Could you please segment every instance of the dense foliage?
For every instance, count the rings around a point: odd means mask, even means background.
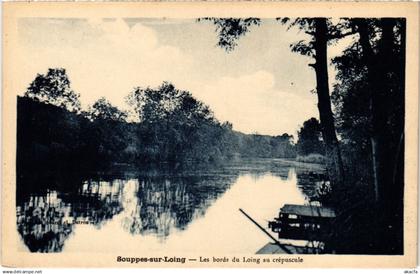
[[[319,122],[316,118],[311,118],[304,122],[302,128],[298,131],[298,135],[297,150],[299,155],[319,154],[323,155],[325,152],[321,131],[321,126]]]
[[[184,164],[217,163],[242,157],[263,157],[292,158],[296,155],[292,136],[287,134],[276,136],[268,136],[255,134],[249,135],[234,131],[230,122],[219,123],[208,106],[197,100],[188,92],[176,89],[171,83],[165,82],[157,88],[135,88],[127,97],[127,102],[134,108],[138,122],[128,122],[128,114],[120,110],[102,97],[85,111],[74,111],[73,105],[81,105],[77,99],[72,105],[56,103],[66,101],[71,86],[64,69],[50,69],[47,75],[38,75],[23,97],[18,97],[18,169],[23,172],[37,167],[33,162],[45,163],[52,169],[88,169],[105,168],[111,165],[131,164],[140,165],[155,163]],[[37,96],[39,90],[43,91],[43,96]],[[50,83],[64,83],[65,88],[60,84],[54,85]]]
[[[337,243],[343,251],[352,250],[357,252],[388,253],[403,253],[404,149],[405,69],[405,19],[396,18],[366,19],[345,19],[346,27],[359,35],[340,57],[332,60],[338,71],[332,95],[334,105],[336,109],[336,124],[341,137],[341,147],[348,177],[341,191],[336,193],[334,198],[336,206],[347,211],[347,216],[340,225],[341,234],[337,236]],[[349,231],[349,227],[355,231]]]
[[[29,97],[36,101],[43,102],[65,108],[73,112],[79,112],[81,107],[79,99],[80,95],[74,91],[70,87],[70,82],[66,73],[65,69],[60,68],[54,69],[50,68],[46,75],[38,74],[34,80],[30,85],[25,93],[25,96]]]

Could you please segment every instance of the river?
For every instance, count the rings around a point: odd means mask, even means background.
[[[58,179],[53,176],[45,176],[20,179],[17,185],[17,228],[22,242],[21,249],[33,252],[132,252],[143,253],[158,252],[191,254],[198,252],[217,252],[225,254],[253,254],[269,241],[268,237],[239,212],[239,208],[243,209],[259,223],[267,229],[267,221],[276,217],[280,208],[286,203],[299,204],[306,204],[315,196],[316,188],[322,181],[324,170],[320,165],[302,164],[280,159],[250,159],[211,168],[192,168],[180,171],[150,169],[146,171],[136,171],[132,169],[115,174],[105,173],[96,174],[89,177],[63,176]]]

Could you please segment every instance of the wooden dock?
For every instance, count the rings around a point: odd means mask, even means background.
[[[278,217],[268,223],[269,228],[274,232],[278,234],[278,239],[305,240],[309,243],[305,246],[300,246],[282,243],[267,231],[242,209],[238,210],[243,214],[263,232],[270,238],[273,242],[267,244],[258,250],[256,254],[325,254],[324,248],[319,245],[324,243],[330,236],[332,229],[332,222],[336,216],[334,210],[329,208],[311,205],[301,205],[285,204],[280,210]],[[316,246],[314,243],[318,243]]]
[[[336,216],[334,210],[325,207],[308,205],[296,205],[286,204],[280,209],[279,216],[272,221],[269,222],[269,227],[274,232],[278,234],[278,238],[298,240],[321,241],[327,240],[332,230],[332,222]]]

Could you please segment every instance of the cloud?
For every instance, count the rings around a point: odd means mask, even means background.
[[[228,77],[224,77],[215,83],[203,86],[200,93],[195,94],[201,99],[211,105],[217,117],[221,120],[228,120],[233,123],[234,129],[245,132],[250,133],[256,132],[266,134],[278,135],[286,132],[291,134],[295,133],[297,127],[296,120],[301,123],[312,116],[316,116],[317,111],[314,101],[294,94],[289,92],[284,92],[275,88],[274,76],[270,73],[266,71],[258,71],[252,74],[241,76],[236,78]]]
[[[125,107],[124,98],[135,86],[157,86],[163,81],[171,79],[184,79],[193,63],[193,59],[186,55],[177,48],[172,46],[160,45],[156,34],[153,29],[137,24],[130,28],[123,20],[105,21],[96,19],[85,22],[79,26],[84,31],[76,31],[64,29],[58,29],[48,24],[42,28],[33,28],[41,38],[50,35],[49,41],[36,41],[39,43],[25,43],[21,56],[21,66],[24,67],[20,89],[24,91],[29,83],[33,80],[37,73],[45,73],[49,67],[63,67],[67,70],[73,89],[81,93],[81,100],[84,105],[90,104],[100,97],[105,96],[112,102],[121,107]]]
[[[265,52],[253,51],[254,40],[249,46],[245,40],[240,42],[244,51],[248,46],[253,58],[248,54],[238,59],[239,52],[228,55],[206,40],[213,35],[212,28],[193,24],[181,29],[189,35],[170,36],[168,27],[165,31],[138,23],[129,25],[122,19],[103,20],[99,18],[92,18],[88,20],[72,19],[28,19],[18,26],[21,39],[20,52],[15,60],[15,73],[19,73],[21,81],[17,85],[18,91],[21,95],[38,73],[45,73],[49,67],[61,67],[66,68],[73,89],[81,94],[81,100],[84,107],[103,96],[122,109],[127,109],[124,98],[136,86],[145,86],[157,87],[164,81],[171,81],[177,88],[187,90],[210,106],[219,120],[232,122],[235,129],[248,133],[255,132],[270,134],[295,133],[300,123],[317,114],[315,100],[307,93],[301,91],[308,79],[306,75],[296,79],[285,73],[294,66],[285,62],[281,68],[284,73],[279,76],[279,72],[253,67],[259,55],[266,56]],[[162,37],[173,37],[170,45],[161,41]],[[201,33],[208,38],[196,37]],[[246,64],[246,72],[240,70]],[[290,81],[297,83],[290,87]],[[284,50],[290,55],[288,47]],[[266,64],[270,59],[263,59]],[[240,63],[240,59],[248,62]]]

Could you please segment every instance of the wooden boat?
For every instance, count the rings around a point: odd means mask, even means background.
[[[273,241],[262,247],[256,254],[319,254],[327,252],[322,247],[322,242],[327,240],[332,230],[332,223],[336,215],[334,210],[325,207],[310,205],[298,205],[286,204],[280,209],[279,216],[268,224],[272,231],[278,234],[279,241],[244,211],[241,209],[238,210],[242,213]],[[279,239],[304,240],[308,241],[308,245],[304,246],[299,246],[291,244],[281,243]]]
[[[328,238],[332,230],[332,222],[336,216],[334,210],[325,207],[309,205],[299,205],[285,204],[280,210],[278,218],[275,218],[274,221],[269,221],[269,227],[274,232],[278,234],[278,238],[299,240],[318,241],[324,241]]]

